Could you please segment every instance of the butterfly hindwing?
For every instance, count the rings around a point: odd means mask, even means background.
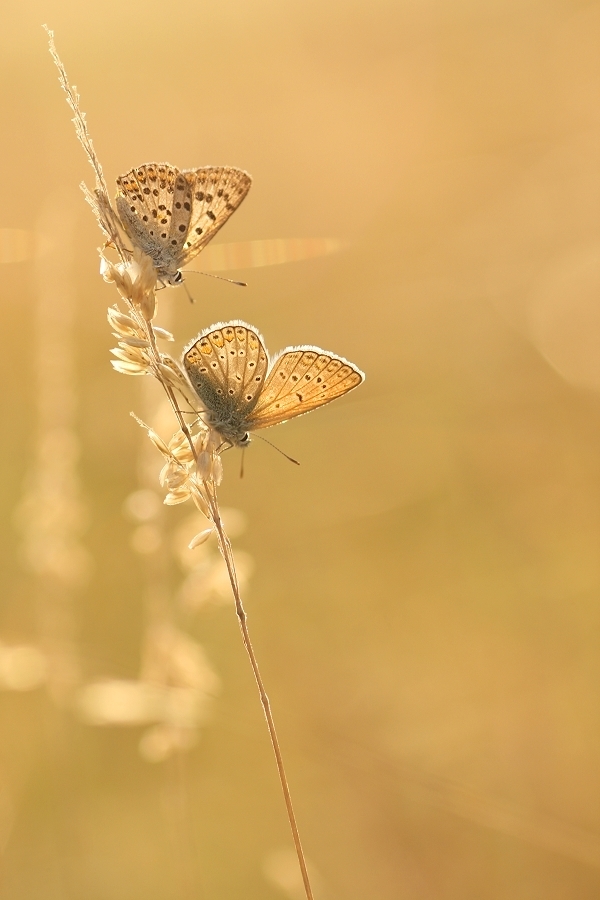
[[[364,380],[364,374],[355,366],[343,358],[311,346],[301,346],[284,350],[274,359],[265,384],[248,420],[248,430],[269,427],[305,413],[326,404],[350,391]]]

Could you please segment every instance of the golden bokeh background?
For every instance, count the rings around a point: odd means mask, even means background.
[[[595,900],[600,894],[600,289],[600,4],[575,0],[396,0],[128,3],[25,0],[4,19],[0,37],[2,140],[0,243],[2,311],[0,705],[0,899],[5,900],[169,900],[302,898],[266,728],[231,604],[217,583],[194,607],[188,561],[176,559],[189,509],[156,510],[151,453],[129,411],[148,412],[154,402],[144,382],[111,371],[105,310],[117,293],[98,277],[99,232],[77,184],[94,180],[75,135],[41,26],[47,21],[84,111],[109,183],[136,164],[166,160],[181,167],[236,165],[253,173],[253,189],[215,244],[292,240],[289,263],[228,270],[249,283],[244,290],[198,275],[187,276],[195,306],[180,289],[161,293],[159,322],[174,330],[178,349],[203,327],[235,316],[259,326],[270,349],[310,342],[342,354],[367,371],[366,385],[334,405],[274,430],[267,436],[302,463],[299,469],[256,440],[239,479],[239,453],[226,453],[222,502],[230,511],[251,627],[274,709],[318,900]],[[165,680],[190,694],[192,681],[214,696],[173,732],[165,729]],[[175,667],[167,677],[156,661],[164,650]],[[159,622],[163,643],[147,649]],[[174,750],[168,742],[173,733],[188,735]]]

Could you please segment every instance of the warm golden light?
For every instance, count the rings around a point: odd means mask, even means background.
[[[98,249],[106,242],[78,184],[94,189],[94,175],[76,138],[41,23],[47,21],[80,101],[113,199],[117,177],[155,161],[186,169],[226,166],[250,172],[253,186],[219,233],[186,266],[185,285],[157,291],[157,343],[172,359],[213,323],[247,322],[264,334],[268,350],[313,344],[365,371],[366,382],[333,403],[264,433],[297,467],[255,436],[243,451],[223,451],[220,493],[250,624],[280,735],[316,900],[596,900],[600,893],[600,823],[598,819],[600,530],[600,266],[598,260],[599,8],[596,3],[304,2],[106,2],[98,10],[66,0],[14,4],[0,35],[4,78],[0,235],[3,329],[0,640],[0,838],[3,891],[10,900],[96,897],[108,900],[297,900],[304,892],[253,678],[238,635],[229,579],[213,528],[191,501],[176,458],[171,409],[148,376],[148,346],[111,307],[123,294],[100,278]],[[186,271],[191,269],[243,280],[245,289]],[[105,277],[119,251],[106,246]]]

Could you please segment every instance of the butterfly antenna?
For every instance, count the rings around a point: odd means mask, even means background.
[[[245,448],[242,448],[241,460],[240,471],[240,479],[242,479],[244,475],[244,464]]]
[[[185,281],[183,279],[182,283],[185,290],[188,296],[190,303],[193,304],[195,303],[194,299],[191,294],[189,290]]]
[[[242,281],[238,281],[221,276],[211,273],[201,272],[197,270],[186,270],[187,273],[199,274],[204,275],[208,277],[213,277],[230,283],[239,286],[247,286],[247,283]]]
[[[289,461],[297,465],[300,465],[300,462],[288,455],[274,444],[267,439],[258,434],[254,434],[253,437],[257,437],[268,444],[276,450]]]

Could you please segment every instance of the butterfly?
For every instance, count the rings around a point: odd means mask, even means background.
[[[191,385],[206,409],[209,424],[230,445],[244,447],[249,443],[251,431],[275,425],[324,405],[350,391],[364,381],[365,374],[346,359],[313,346],[287,347],[271,361],[261,335],[255,328],[237,319],[227,323],[217,323],[199,334],[184,350],[182,361]]]
[[[175,286],[182,283],[183,277],[180,269],[198,254],[209,242],[243,201],[251,186],[251,176],[243,170],[229,167],[206,167],[193,170],[180,170],[168,164],[151,163],[133,169],[117,179],[116,207],[124,230],[132,242],[152,259],[159,278],[166,285]]]

